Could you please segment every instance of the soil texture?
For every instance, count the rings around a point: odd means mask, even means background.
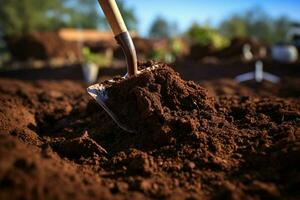
[[[151,62],[139,63],[140,69],[157,66],[154,70],[142,73],[138,76],[124,80],[116,78],[116,83],[110,85],[107,90],[109,99],[106,103],[122,121],[136,131],[130,134],[121,130],[92,98],[88,96],[84,86],[71,81],[38,81],[32,82],[7,79],[0,79],[0,199],[157,199],[299,199],[300,171],[300,100],[296,98],[280,98],[275,95],[261,95],[248,92],[232,93],[222,90],[223,94],[215,90],[217,84],[209,91],[197,83],[182,80],[177,72],[165,64]]]

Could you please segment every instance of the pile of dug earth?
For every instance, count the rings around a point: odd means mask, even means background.
[[[300,199],[300,170],[300,103],[299,99],[282,99],[274,97],[240,96],[231,95],[209,96],[206,89],[193,82],[185,81],[171,68],[164,64],[147,62],[139,64],[140,69],[157,66],[155,70],[142,73],[138,76],[117,82],[108,88],[109,106],[122,122],[136,131],[132,134],[121,130],[102,109],[102,108],[87,95],[83,86],[72,82],[38,82],[32,83],[0,79],[0,199],[126,199],[130,198],[151,199]]]

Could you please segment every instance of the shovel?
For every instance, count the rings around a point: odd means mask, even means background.
[[[137,67],[137,58],[135,48],[131,37],[127,29],[123,19],[116,3],[115,0],[98,0],[99,3],[112,29],[114,35],[117,42],[121,47],[125,55],[127,64],[127,74],[123,78],[125,79],[136,75],[139,73]],[[103,84],[96,84],[87,88],[87,91],[108,114],[119,127],[125,131],[130,132],[135,132],[126,126],[127,125],[122,124],[115,114],[111,111],[105,103],[108,99],[106,88]],[[109,82],[113,84],[114,80],[111,80]]]

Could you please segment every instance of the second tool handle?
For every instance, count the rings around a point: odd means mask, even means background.
[[[118,7],[115,0],[98,0],[99,4],[100,4],[105,15],[107,19],[108,20],[114,34],[116,36],[122,33],[127,31],[127,28],[122,17]]]

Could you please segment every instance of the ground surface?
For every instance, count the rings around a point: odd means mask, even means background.
[[[258,90],[249,89],[247,85],[239,85],[231,80],[220,80],[200,83],[209,89],[208,91],[196,83],[183,81],[171,68],[161,65],[158,69],[113,86],[109,91],[110,100],[109,104],[118,115],[136,133],[127,133],[118,128],[107,115],[87,94],[84,86],[72,81],[22,81],[0,78],[0,199],[114,199],[145,199],[149,198],[186,199],[299,199],[300,169],[300,101],[295,92],[285,93],[279,89],[265,85]],[[153,66],[153,63],[145,63],[141,67]]]

